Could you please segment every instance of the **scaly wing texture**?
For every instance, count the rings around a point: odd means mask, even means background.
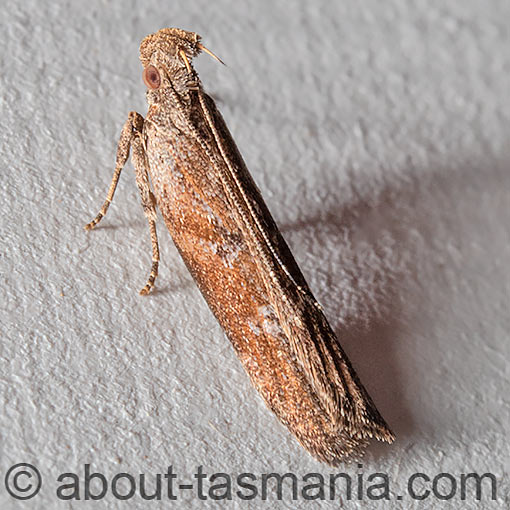
[[[322,313],[318,307],[291,253],[277,228],[241,158],[222,119],[211,100],[207,97],[207,105],[211,110],[215,124],[227,142],[228,157],[235,167],[259,217],[259,221],[271,241],[272,250],[265,245],[259,231],[246,225],[246,216],[226,195],[225,183],[211,164],[211,150],[218,165],[224,160],[212,131],[197,118],[196,125],[201,140],[174,129],[156,129],[149,112],[147,120],[147,153],[156,199],[174,241],[192,275],[213,312],[226,332],[237,354],[255,386],[271,409],[294,434],[304,447],[320,460],[336,465],[347,456],[361,451],[371,435],[391,442],[393,436],[360,383]],[[284,263],[290,274],[275,285],[269,273],[279,270],[277,258]],[[259,257],[261,249],[266,249],[265,257]],[[222,172],[228,172],[224,162]]]
[[[342,421],[344,426],[352,425],[350,433],[362,437],[375,437],[385,440],[392,440],[393,436],[357,377],[349,361],[338,342],[320,307],[311,292],[285,241],[279,231],[260,193],[247,169],[222,117],[211,98],[204,94],[205,101],[201,103],[204,110],[209,113],[214,126],[213,133],[214,140],[228,163],[231,171],[236,173],[242,188],[249,191],[243,195],[252,205],[247,220],[254,223],[267,234],[264,238],[269,241],[270,246],[265,246],[263,240],[250,239],[250,246],[258,242],[268,253],[269,264],[260,271],[261,276],[267,283],[267,291],[292,348],[312,385],[319,395],[324,406],[335,421]],[[272,280],[267,275],[272,271],[279,274],[281,287],[274,289]],[[248,237],[250,230],[243,228],[242,219],[237,214],[237,222]]]

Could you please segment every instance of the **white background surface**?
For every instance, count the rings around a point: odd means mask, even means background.
[[[196,63],[206,90],[212,93],[273,213],[359,375],[398,438],[393,446],[373,445],[363,460],[364,477],[381,470],[391,476],[391,502],[325,501],[320,508],[438,508],[444,501],[413,502],[406,494],[407,478],[418,470],[433,477],[438,473],[494,472],[498,480],[498,502],[453,499],[450,508],[508,508],[510,484],[509,300],[510,288],[510,75],[509,4],[506,0],[287,2],[130,1],[40,2],[5,2],[0,12],[1,54],[1,218],[0,501],[1,508],[157,508],[139,498],[117,502],[110,492],[104,500],[77,505],[56,500],[57,475],[68,470],[82,474],[85,462],[111,479],[117,472],[146,473],[149,481],[172,464],[182,483],[190,482],[198,464],[208,472],[283,472],[358,473],[356,463],[334,471],[314,461],[264,407],[181,261],[163,225],[159,224],[163,262],[155,293],[149,297],[138,296],[150,269],[150,242],[130,164],[123,175],[113,205],[98,231],[86,233],[82,226],[97,213],[111,179],[118,133],[130,110],[146,111],[137,45],[144,36],[168,25],[193,30],[229,65],[225,69],[204,55]],[[17,505],[2,486],[6,470],[17,461],[36,464],[44,478],[37,498]],[[303,508],[305,502],[277,501],[273,491],[266,502],[223,501],[222,508]],[[165,508],[211,508],[219,505],[182,491],[177,502],[164,501]]]

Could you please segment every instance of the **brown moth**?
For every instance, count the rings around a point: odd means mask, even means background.
[[[203,51],[217,58],[201,44],[199,34],[168,27],[146,37],[139,46],[149,108],[145,120],[139,113],[131,112],[122,130],[118,146],[115,173],[105,202],[99,213],[85,229],[92,229],[105,214],[113,197],[120,173],[131,152],[144,211],[149,223],[153,251],[151,275],[141,294],[148,294],[158,273],[159,252],[156,231],[156,206],[160,209],[166,225],[185,263],[212,311],[226,333],[251,380],[268,406],[315,458],[334,466],[349,457],[363,452],[370,438],[391,442],[395,438],[362,385],[307,284],[247,168],[213,100],[205,93],[190,60]]]

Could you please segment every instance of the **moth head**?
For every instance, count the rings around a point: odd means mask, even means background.
[[[143,80],[149,89],[156,90],[165,85],[166,81],[171,79],[174,86],[179,82],[189,82],[189,75],[193,72],[191,62],[202,50],[221,62],[222,61],[200,43],[201,37],[196,33],[175,28],[164,28],[153,34],[149,35],[142,40],[140,47],[140,58],[144,67]]]

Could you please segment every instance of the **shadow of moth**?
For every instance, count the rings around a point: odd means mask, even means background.
[[[115,171],[106,200],[96,218],[84,228],[92,229],[105,214],[112,200],[121,171],[131,152],[144,212],[148,220],[152,244],[152,267],[148,281],[141,293],[150,292],[158,272],[159,254],[156,226],[156,206],[160,209],[166,225],[185,263],[212,311],[223,328],[252,382],[268,406],[315,458],[334,466],[350,457],[358,457],[364,450],[370,438],[391,442],[395,438],[361,383],[307,284],[247,168],[213,100],[205,92],[191,62],[202,50],[217,58],[201,44],[199,34],[167,27],[146,37],[140,45],[140,57],[144,68],[142,77],[147,87],[148,112],[145,120],[139,113],[131,112],[122,130],[118,145]]]

